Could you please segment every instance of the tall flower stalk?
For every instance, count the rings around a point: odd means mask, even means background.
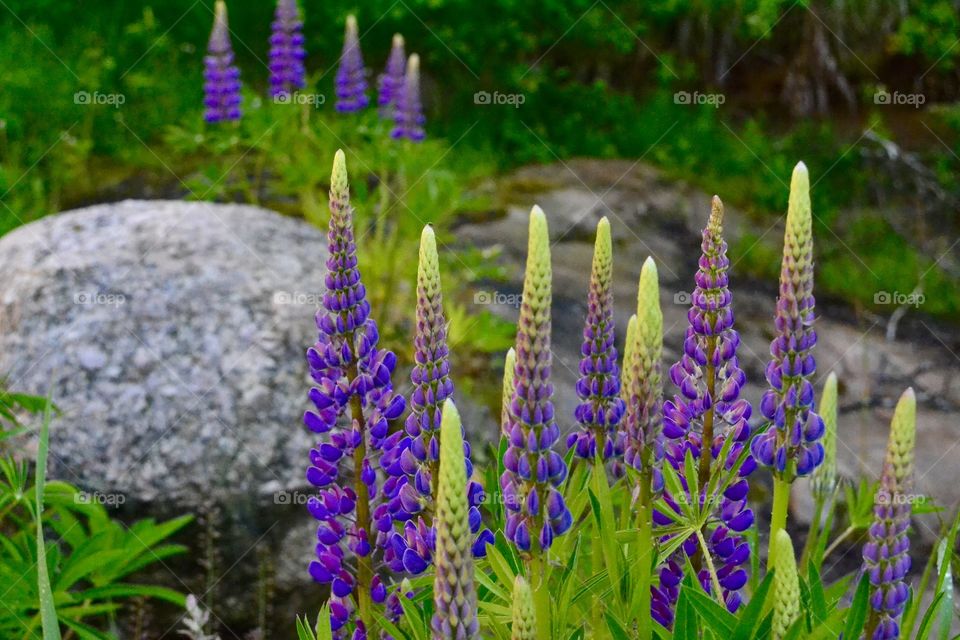
[[[874,509],[874,520],[868,531],[869,538],[862,552],[864,568],[871,585],[870,610],[864,637],[871,640],[894,640],[900,636],[899,622],[909,595],[906,576],[911,566],[908,531],[911,513],[911,490],[916,427],[916,399],[911,387],[903,393],[897,404],[891,424],[886,455],[879,488],[875,496]]]
[[[813,326],[815,317],[812,222],[808,168],[801,162],[794,169],[791,183],[775,322],[777,334],[770,346],[772,358],[766,369],[766,377],[770,387],[761,399],[760,410],[765,420],[763,430],[752,442],[752,452],[758,463],[771,468],[774,478],[774,500],[770,534],[771,541],[786,524],[790,487],[795,477],[809,475],[824,459],[824,448],[820,441],[825,430],[823,421],[815,411],[814,388],[811,380],[817,368],[812,351],[817,339]],[[769,555],[768,564],[773,565],[773,554]]]
[[[394,113],[395,125],[390,135],[395,139],[405,139],[415,142],[420,142],[425,138],[424,125],[426,120],[422,108],[420,84],[420,63],[418,54],[412,54],[408,60],[404,80],[397,95]]]
[[[227,9],[224,0],[217,0],[214,13],[214,22],[208,44],[207,54],[204,59],[204,90],[205,120],[210,123],[239,120],[241,116],[240,72],[234,61],[234,54],[232,48],[228,24]]]
[[[656,552],[653,533],[653,497],[662,491],[663,479],[660,467],[663,458],[662,437],[662,405],[663,399],[661,365],[663,340],[663,316],[661,311],[657,268],[652,258],[648,257],[642,266],[637,295],[637,313],[630,318],[624,352],[622,396],[626,407],[621,431],[625,449],[624,463],[638,472],[639,479],[634,492],[634,508],[638,532],[637,537],[640,553],[637,561],[640,617],[637,621],[639,637],[643,640],[651,637],[652,627],[647,612],[652,610],[651,574],[652,554]]]
[[[697,504],[711,516],[666,562],[660,572],[660,587],[654,593],[654,615],[665,625],[672,624],[672,611],[679,593],[685,555],[691,559],[702,587],[725,604],[730,611],[736,611],[741,602],[740,590],[748,578],[743,567],[749,560],[750,548],[745,538],[738,534],[753,525],[753,512],[747,507],[748,477],[756,465],[749,455],[740,460],[750,436],[749,420],[752,406],[739,395],[746,379],[736,356],[740,338],[733,326],[732,296],[729,290],[727,247],[722,235],[723,207],[719,198],[714,197],[709,221],[702,235],[702,250],[681,358],[670,370],[670,377],[680,392],[664,404],[664,439],[665,457],[678,472],[683,472],[688,454],[696,465],[696,478],[685,478],[682,490],[686,495],[665,495],[665,500],[674,513],[657,513],[660,523],[669,523],[682,512],[681,505]],[[712,486],[725,487],[719,495],[707,494]],[[691,496],[690,482],[699,487],[699,495]]]
[[[580,428],[568,437],[567,446],[573,448],[578,457],[592,462],[598,454],[605,461],[623,454],[623,439],[619,431],[619,426],[624,410],[624,403],[620,396],[620,384],[614,333],[615,328],[612,281],[612,245],[609,221],[604,217],[598,222],[587,304],[587,315],[583,332],[579,370],[580,377],[575,388],[581,403],[576,408],[575,416]]]
[[[275,97],[288,94],[305,86],[304,47],[303,26],[296,0],[278,0],[275,13],[270,40],[269,60],[268,64],[270,72],[270,96]]]
[[[529,583],[519,574],[515,580],[513,590],[511,636],[511,640],[537,640],[536,615],[533,600],[533,595]]]
[[[398,418],[404,410],[404,397],[393,394],[391,376],[397,360],[392,352],[378,348],[378,328],[372,318],[358,267],[344,152],[336,152],[331,179],[326,286],[322,309],[317,313],[318,341],[306,354],[315,385],[308,394],[315,408],[305,413],[304,424],[323,438],[312,451],[306,478],[318,491],[307,503],[308,511],[319,521],[317,559],[310,563],[309,572],[316,581],[331,586],[330,623],[336,639],[351,637],[355,640],[378,637],[374,605],[388,603],[387,592],[376,572],[372,507],[384,499],[378,488],[377,472],[390,420]]]
[[[423,572],[432,562],[434,553],[436,505],[434,501],[438,488],[441,459],[441,414],[445,402],[452,397],[454,386],[450,376],[449,351],[446,338],[447,322],[444,314],[436,239],[432,228],[428,226],[422,231],[418,268],[414,366],[411,372],[412,391],[409,398],[410,412],[406,418],[405,429],[388,437],[382,464],[389,477],[383,487],[388,500],[375,515],[387,540],[385,559],[392,570],[416,575]],[[486,545],[492,541],[492,533],[483,527],[479,507],[485,496],[480,484],[471,480],[466,486],[471,530],[475,538],[474,552],[479,556],[485,555]],[[468,477],[473,475],[470,446],[464,440],[462,450]],[[401,523],[402,532],[393,531],[393,522]]]
[[[403,89],[406,67],[406,57],[404,49],[404,38],[400,33],[393,36],[391,49],[384,72],[378,79],[378,108],[380,117],[384,119],[393,119],[398,98]]]
[[[337,99],[336,104],[336,111],[343,113],[356,112],[368,107],[366,71],[362,56],[359,39],[357,22],[355,16],[349,15],[346,20],[344,43],[335,82]]]
[[[801,594],[800,590],[798,570],[791,539],[785,530],[780,530],[771,544],[775,549],[773,553],[776,559],[774,566],[773,591],[774,599],[772,625],[772,635],[774,640],[783,640],[787,635],[790,628],[800,617]]]
[[[441,448],[437,496],[436,527],[436,571],[434,581],[435,612],[432,621],[434,640],[480,640],[479,630],[477,595],[474,582],[473,545],[475,536],[471,526],[471,512],[473,508],[468,499],[468,470],[463,453],[465,444],[460,416],[452,400],[448,399],[443,404],[440,443]]]
[[[512,396],[506,428],[508,446],[503,459],[504,470],[500,480],[507,516],[505,535],[525,557],[533,588],[540,636],[544,640],[550,637],[550,594],[548,590],[546,555],[555,537],[567,533],[572,523],[572,517],[559,490],[567,472],[565,460],[552,448],[561,435],[554,416],[553,387],[550,377],[552,354],[550,350],[552,282],[549,238],[546,217],[536,205],[530,215],[528,254],[516,344],[516,363]]]

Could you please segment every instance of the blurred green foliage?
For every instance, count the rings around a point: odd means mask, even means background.
[[[267,42],[273,3],[228,2],[234,46],[245,85],[245,120],[239,129],[206,129],[201,122],[201,61],[212,18],[212,1],[66,3],[47,0],[9,0],[0,11],[0,56],[17,62],[0,69],[0,233],[60,208],[128,196],[183,196],[258,202],[293,214],[322,217],[325,163],[334,146],[352,146],[354,167],[372,178],[354,181],[360,201],[402,225],[421,224],[407,209],[444,227],[464,207],[470,188],[487,175],[529,162],[552,162],[574,156],[639,158],[736,204],[764,229],[782,214],[787,190],[781,179],[803,158],[818,182],[812,194],[817,215],[822,293],[870,305],[879,287],[911,289],[922,279],[929,313],[950,318],[960,313],[958,276],[934,263],[936,256],[875,210],[910,211],[911,202],[878,200],[860,152],[863,129],[871,126],[921,157],[949,198],[960,198],[956,69],[958,9],[946,0],[877,3],[870,0],[673,0],[648,4],[616,0],[493,0],[483,3],[460,0],[369,0],[351,5],[303,1],[311,89],[329,99],[305,119],[300,110],[265,104]],[[332,82],[347,12],[357,12],[366,62],[375,75],[382,69],[394,31],[405,34],[408,49],[422,55],[430,143],[420,151],[392,144],[372,113],[356,118],[333,115]],[[885,87],[924,92],[928,107],[921,112],[876,108],[872,95]],[[430,176],[407,195],[378,188],[382,172],[401,181],[400,157],[411,177],[427,166]],[[762,276],[776,268],[763,244],[748,238],[740,267]],[[725,104],[677,105],[675,92],[723,93]],[[122,106],[76,104],[77,92],[124,96]],[[476,104],[477,92],[523,95],[521,105]],[[801,118],[796,112],[810,95],[825,100],[829,111]],[[854,207],[860,212],[850,221],[840,215]],[[788,94],[787,87],[806,87],[806,93]],[[860,102],[851,116],[849,98]]]

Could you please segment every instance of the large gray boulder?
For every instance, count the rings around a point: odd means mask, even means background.
[[[311,439],[299,420],[306,405],[308,378],[303,353],[316,338],[313,317],[323,288],[325,235],[306,223],[250,206],[171,201],[130,201],[82,209],[44,218],[0,238],[0,371],[17,390],[43,394],[50,390],[61,413],[51,427],[51,473],[88,490],[122,495],[138,501],[171,500],[189,505],[238,495],[261,496],[303,485],[303,470]]]

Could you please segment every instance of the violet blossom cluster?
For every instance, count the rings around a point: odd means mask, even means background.
[[[703,533],[723,592],[721,596],[730,612],[736,611],[741,603],[740,590],[748,580],[744,566],[750,558],[749,543],[741,533],[753,524],[753,512],[747,507],[748,477],[756,465],[748,455],[720,496],[704,495],[710,475],[728,473],[737,463],[750,438],[751,405],[739,395],[746,380],[736,354],[740,339],[735,329],[728,275],[729,265],[722,233],[723,207],[715,196],[709,222],[702,235],[702,250],[681,358],[670,370],[670,379],[681,392],[664,403],[663,430],[665,457],[675,470],[682,470],[688,452],[699,467],[701,494],[695,498],[715,512]],[[684,555],[694,560],[702,552],[696,537],[691,535],[660,570],[660,587],[653,590],[653,617],[666,626],[671,624],[683,574]],[[708,594],[713,591],[712,578],[702,561],[697,577]],[[665,492],[664,499],[676,513],[680,512],[677,502],[695,499],[691,496],[672,496]],[[675,518],[669,513],[655,512],[655,521],[661,525],[671,524]],[[727,440],[733,440],[724,460],[717,460]]]
[[[268,66],[270,71],[270,95],[274,97],[287,94],[306,85],[304,63],[305,53],[304,46],[303,26],[296,0],[278,0],[270,38],[270,45]]]
[[[335,83],[335,92],[337,97],[336,110],[342,113],[356,112],[366,108],[368,104],[366,71],[360,47],[357,22],[353,15],[348,15],[346,22],[344,41],[339,67],[336,74]]]
[[[598,225],[588,296],[588,309],[585,323],[576,391],[581,401],[574,413],[580,428],[567,437],[567,446],[573,448],[578,457],[592,461],[599,454],[603,460],[623,456],[624,439],[619,427],[624,411],[624,402],[620,396],[620,380],[614,336],[615,329],[612,282],[612,247],[609,221],[604,216]]]
[[[760,411],[769,426],[752,442],[752,451],[758,463],[772,468],[774,472],[787,481],[810,474],[824,460],[824,450],[821,440],[825,431],[824,422],[816,412],[812,378],[817,368],[812,351],[818,338],[813,327],[815,317],[812,226],[808,171],[802,162],[796,166],[792,177],[775,321],[778,334],[770,344],[771,360],[766,369],[766,377],[770,387],[761,399]]]
[[[389,476],[384,485],[384,494],[388,500],[377,509],[376,520],[383,525],[382,532],[386,539],[385,562],[396,573],[420,574],[431,565],[435,551],[436,531],[433,521],[440,463],[441,410],[453,394],[454,386],[450,376],[449,351],[446,338],[447,322],[443,309],[438,257],[434,232],[428,225],[422,233],[418,268],[414,366],[411,372],[412,391],[409,398],[410,412],[406,419],[405,430],[389,436],[382,464]],[[486,545],[493,542],[493,534],[483,526],[479,508],[486,497],[481,485],[471,479],[467,484],[470,530],[474,537],[473,552],[479,558],[486,554]],[[463,454],[468,479],[473,475],[470,446],[464,437]],[[394,531],[393,522],[399,523],[403,531]]]
[[[234,55],[231,43],[227,15],[227,9],[224,0],[217,0],[215,7],[215,17],[208,44],[207,54],[204,58],[204,92],[205,120],[210,123],[239,120],[241,116],[240,72],[234,61]]]
[[[378,348],[378,332],[358,269],[345,160],[342,151],[337,152],[331,181],[326,286],[322,309],[317,313],[318,341],[306,354],[314,386],[308,395],[315,408],[305,413],[304,422],[309,429],[323,437],[311,452],[306,478],[318,491],[307,503],[308,510],[318,522],[316,557],[308,569],[315,581],[331,586],[331,625],[337,639],[346,638],[352,621],[354,640],[366,639],[366,622],[357,615],[358,604],[367,601],[387,605],[389,617],[399,616],[399,602],[395,593],[389,597],[374,564],[375,543],[371,507],[385,499],[379,488],[377,471],[387,435],[388,422],[401,416],[405,406],[404,398],[393,393],[391,377],[397,360],[392,352]]]
[[[527,262],[517,335],[512,395],[506,412],[504,428],[508,445],[503,458],[504,471],[500,480],[506,514],[505,536],[522,552],[544,553],[552,545],[554,538],[567,532],[572,524],[572,518],[559,488],[567,473],[567,467],[561,455],[552,448],[561,436],[554,414],[553,387],[550,377],[552,354],[550,350],[552,282],[549,238],[546,218],[541,209],[535,206],[531,212]]]

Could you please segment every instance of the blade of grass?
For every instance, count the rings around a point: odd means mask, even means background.
[[[37,456],[35,485],[36,503],[35,513],[37,537],[37,551],[38,589],[43,636],[43,640],[62,640],[48,572],[42,517],[43,511],[44,489],[46,481],[46,469],[49,441],[49,427],[52,409],[51,399],[49,393],[44,406]]]

